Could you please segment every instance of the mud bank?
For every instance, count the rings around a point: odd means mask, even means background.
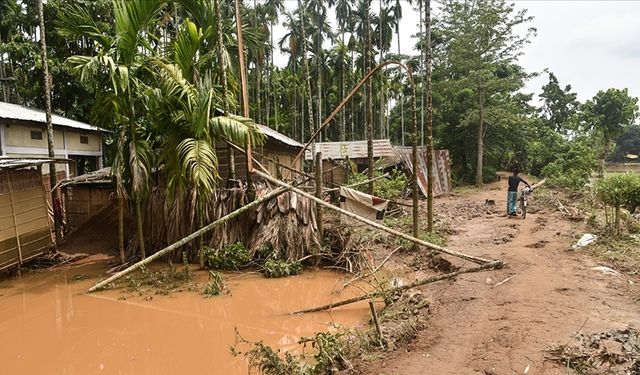
[[[230,276],[226,279],[232,295],[207,298],[197,292],[183,292],[164,295],[125,297],[119,290],[92,294],[83,294],[104,272],[104,266],[97,264],[50,270],[0,282],[0,333],[3,343],[0,359],[4,374],[46,374],[174,374],[179,373],[248,374],[246,360],[231,355],[230,348],[236,341],[236,328],[244,339],[252,341],[262,340],[267,344],[283,350],[303,350],[297,342],[300,337],[331,329],[338,325],[353,327],[366,322],[368,310],[366,303],[351,305],[331,312],[291,316],[288,312],[356,295],[361,292],[356,288],[339,293],[334,292],[340,284],[340,274],[326,271],[317,271],[283,279],[266,279],[259,275]]]

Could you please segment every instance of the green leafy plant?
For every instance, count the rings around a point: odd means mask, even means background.
[[[242,243],[238,242],[224,247],[219,250],[208,248],[204,248],[204,254],[205,266],[212,269],[233,270],[239,270],[248,264],[252,259],[251,254]]]
[[[607,205],[614,208],[614,228],[616,236],[620,234],[620,210],[623,206],[633,212],[640,204],[640,175],[636,174],[628,173],[614,175],[597,182],[595,188],[597,196],[605,205],[605,211]]]
[[[301,262],[297,261],[289,261],[282,259],[268,259],[265,263],[263,267],[263,272],[266,277],[273,278],[277,278],[290,276],[299,274],[303,268]]]
[[[209,271],[209,280],[203,292],[207,297],[216,296],[229,292],[220,273],[213,271]]]
[[[404,172],[396,169],[396,170],[391,171],[387,177],[374,181],[374,195],[386,199],[396,199],[401,197],[408,183],[408,179]],[[352,185],[357,184],[354,189],[364,192],[368,192],[368,184],[364,182],[368,181],[368,177],[366,173],[352,173],[349,178],[346,185]],[[383,175],[382,168],[383,161],[381,159],[376,162],[374,177],[374,179]]]

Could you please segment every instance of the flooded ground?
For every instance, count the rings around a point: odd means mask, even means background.
[[[266,279],[258,274],[226,278],[232,295],[207,298],[197,292],[181,292],[168,295],[138,296],[123,298],[122,291],[111,291],[93,294],[83,294],[104,272],[104,266],[95,264],[43,271],[0,282],[0,334],[3,344],[0,353],[1,372],[7,374],[241,374],[249,373],[245,359],[230,355],[230,346],[236,342],[235,328],[246,339],[252,341],[264,340],[266,344],[286,350],[302,350],[297,342],[300,337],[331,329],[337,325],[353,327],[366,322],[368,309],[366,304],[354,304],[331,312],[292,316],[288,312],[349,297],[361,292],[357,289],[346,290],[340,294],[334,293],[340,284],[340,275],[329,271],[317,271],[283,279]],[[81,279],[80,275],[89,275],[88,279]]]

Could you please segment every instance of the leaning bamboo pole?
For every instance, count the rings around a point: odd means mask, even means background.
[[[424,285],[450,279],[462,274],[478,272],[493,269],[499,269],[505,265],[501,260],[497,260],[475,267],[461,270],[443,275],[433,276],[425,279],[419,280],[413,283],[402,286],[389,289],[385,291],[377,291],[369,293],[356,297],[316,307],[298,311],[291,313],[292,314],[298,314],[322,311],[368,299],[377,298],[387,293],[394,293],[403,291]]]
[[[252,209],[258,205],[287,191],[289,188],[279,188],[257,199],[219,219],[198,230],[152,255],[138,262],[106,279],[95,284],[87,291],[90,293],[99,290],[118,279],[145,265],[154,261],[197,238],[201,235],[226,222]],[[264,176],[268,175],[260,173]],[[268,178],[271,179],[270,175]]]
[[[254,174],[276,185],[290,190],[302,196],[314,201],[320,205],[326,207],[339,213],[364,223],[375,228],[414,243],[434,250],[438,252],[446,254],[479,264],[483,264],[495,262],[496,261],[477,257],[442,247],[401,232],[364,218],[356,214],[335,206],[324,201],[287,183],[280,181],[264,173],[254,170]]]

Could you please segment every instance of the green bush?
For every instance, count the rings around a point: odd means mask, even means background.
[[[409,180],[405,174],[405,173],[400,170],[394,169],[387,177],[374,181],[374,191],[373,195],[377,196],[381,198],[393,200],[401,197],[405,189],[408,185]],[[351,185],[365,182],[369,180],[367,173],[352,173],[347,181],[346,185]],[[368,184],[364,183],[353,187],[353,189],[368,193]],[[378,161],[374,174],[374,179],[383,175],[380,169],[380,161]]]
[[[273,278],[277,278],[290,276],[299,274],[302,270],[302,265],[300,262],[296,261],[289,262],[289,261],[281,259],[268,259],[265,263],[263,267],[263,272],[266,277]]]
[[[614,175],[598,181],[595,186],[595,190],[598,197],[605,205],[615,208],[615,231],[617,235],[620,234],[620,208],[624,207],[633,213],[640,204],[640,174],[627,173]]]
[[[595,153],[591,140],[584,138],[565,143],[559,150],[555,150],[553,155],[556,159],[542,167],[541,172],[542,176],[546,178],[549,186],[556,187],[562,187],[574,189],[580,189],[588,182],[591,175],[597,164]]]
[[[251,254],[242,243],[239,242],[226,246],[219,250],[209,248],[205,248],[204,251],[205,266],[212,269],[233,270],[239,270],[248,264],[252,259]]]

